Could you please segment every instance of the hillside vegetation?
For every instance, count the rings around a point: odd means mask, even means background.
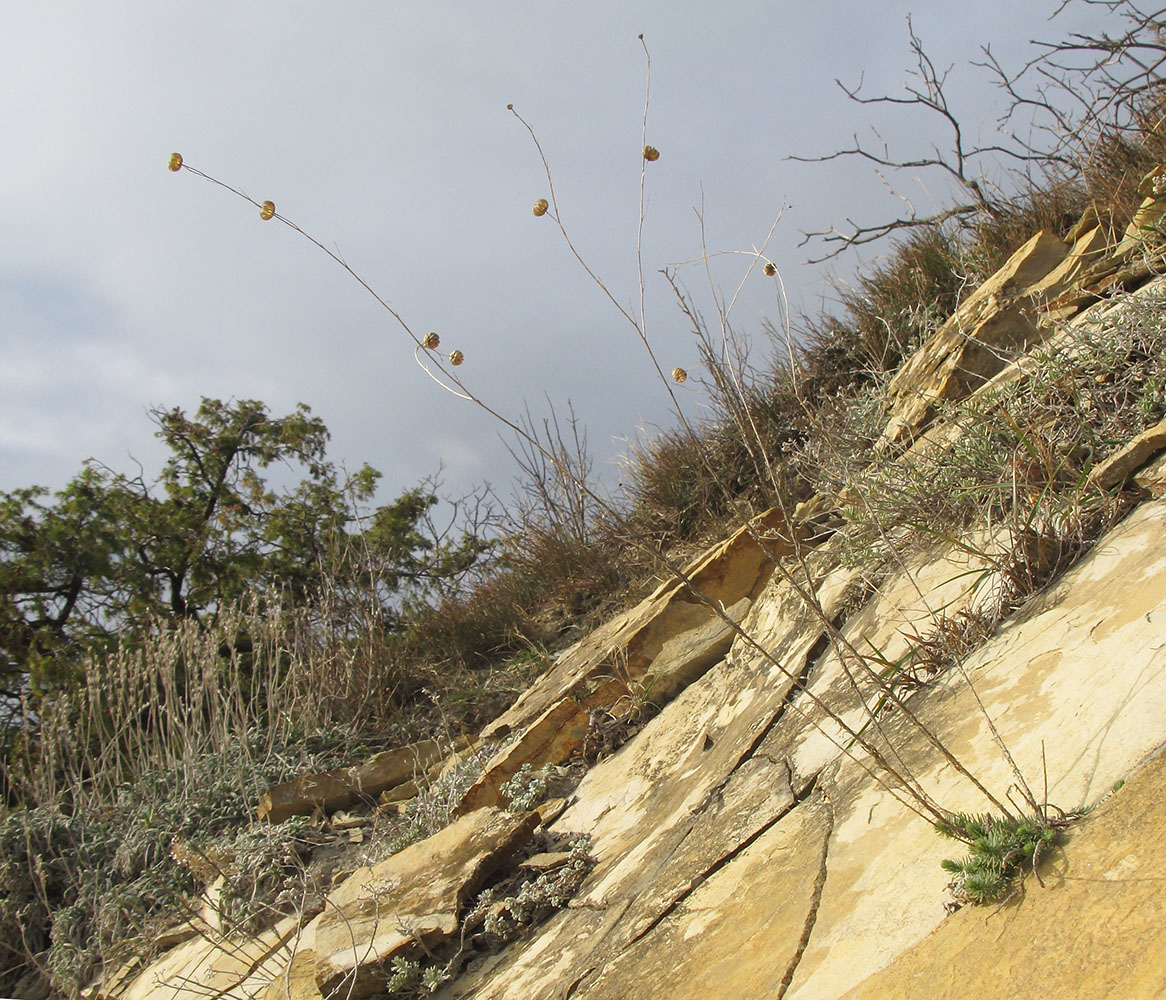
[[[149,415],[170,456],[157,479],[92,463],[57,494],[33,486],[0,494],[0,790],[0,994],[77,996],[102,970],[159,948],[159,936],[215,876],[225,876],[220,905],[233,926],[259,928],[318,894],[331,872],[317,863],[322,834],[307,816],[275,826],[255,823],[255,806],[269,787],[299,774],[356,763],[378,750],[433,738],[473,737],[579,636],[676,573],[692,553],[772,507],[842,536],[852,564],[885,560],[984,520],[1009,527],[1011,588],[989,618],[941,621],[889,675],[896,697],[963,656],[1008,613],[1073,562],[1133,501],[1090,480],[1090,472],[1133,436],[1166,416],[1166,310],[1152,300],[1113,328],[1034,355],[1035,375],[996,395],[940,406],[947,421],[965,429],[955,449],[901,461],[911,442],[884,435],[900,368],[1015,251],[1041,230],[1069,242],[1099,223],[1111,246],[1120,244],[1146,195],[1138,186],[1166,157],[1166,107],[1158,68],[1166,57],[1166,14],[1123,1],[1078,0],[1108,18],[1106,31],[1040,49],[1029,67],[1004,69],[987,56],[1030,140],[1000,149],[967,149],[921,41],[909,35],[916,66],[908,98],[952,126],[952,150],[883,164],[947,172],[960,196],[941,212],[823,234],[810,245],[827,254],[883,238],[885,255],[838,293],[834,312],[774,323],[768,360],[750,360],[721,305],[710,326],[678,283],[677,298],[701,347],[704,371],[671,375],[703,382],[712,411],[631,446],[624,495],[613,499],[594,484],[585,433],[570,413],[508,421],[521,480],[516,496],[443,497],[437,476],[373,507],[377,471],[340,472],[327,458],[327,428],[304,407],[277,417],[262,402],[204,399],[195,413],[161,406]],[[479,760],[428,789],[423,807],[383,829],[361,860],[381,858],[443,825]],[[1160,230],[1143,219],[1138,264],[1090,295],[1117,295],[1161,271]],[[405,327],[421,354],[457,388],[457,362]],[[1013,873],[986,887],[974,869],[965,881],[965,899],[999,899]],[[752,259],[748,281],[780,280],[762,253]],[[279,489],[267,480],[274,466],[293,468],[293,485]],[[990,161],[1014,170],[998,187],[982,176]],[[1030,855],[1045,834],[1022,825]],[[966,816],[972,841],[992,823]],[[535,204],[558,225],[553,199]],[[629,728],[653,711],[639,703]]]

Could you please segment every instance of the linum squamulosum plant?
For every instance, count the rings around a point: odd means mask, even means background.
[[[762,643],[693,582],[680,562],[639,534],[626,539],[686,586],[694,598],[707,606],[747,649],[784,675],[817,712],[811,713],[794,701],[790,705],[906,808],[933,823],[944,834],[966,842],[975,852],[977,843],[1016,830],[1025,850],[1003,849],[1009,873],[1001,884],[1007,885],[1025,853],[1036,864],[1069,817],[1055,813],[1033,793],[993,725],[992,732],[1012,770],[1023,803],[1018,806],[993,793],[951,751],[906,702],[906,693],[845,636],[818,599],[814,574],[808,562],[807,539],[798,527],[750,404],[744,354],[730,327],[730,316],[741,291],[757,271],[774,280],[794,393],[802,409],[810,411],[798,388],[799,367],[790,329],[788,304],[777,268],[765,251],[784,213],[779,212],[760,247],[726,253],[744,256],[748,264],[731,297],[720,295],[709,262],[722,254],[707,250],[702,210],[697,212],[701,227],[701,255],[664,272],[684,304],[677,271],[692,264],[702,268],[715,304],[719,337],[704,335],[701,351],[760,476],[768,481],[770,494],[784,515],[786,529],[780,534],[762,534],[750,520],[750,532],[823,628],[865,713],[866,723],[856,727],[820,698],[796,672],[780,662]],[[197,175],[254,205],[263,221],[279,221],[321,250],[378,302],[411,343],[416,364],[443,390],[483,411],[520,440],[600,510],[617,517],[617,506],[533,432],[531,424],[509,418],[461,375],[466,358],[457,348],[444,355],[437,332],[418,333],[344,258],[275,210],[273,201],[261,202],[185,162],[180,154],[173,153],[168,168]],[[642,245],[648,172],[661,158],[661,152],[648,142],[648,114],[651,101],[651,58],[644,44],[646,78],[641,143],[636,250],[638,302],[634,307],[621,303],[578,248],[561,215],[550,163],[534,128],[509,104],[508,109],[530,136],[544,171],[548,192],[533,203],[533,214],[554,223],[571,255],[627,325],[646,352],[682,427],[697,445],[697,455],[709,476],[728,495],[732,495],[686,414],[674,387],[687,381],[688,373],[678,366],[667,375],[649,335]],[[883,730],[879,707],[892,706],[955,770],[976,788],[997,816],[969,817],[946,810],[918,781]],[[1000,885],[988,892],[976,875],[969,878],[964,898],[980,901],[1000,896]],[[861,693],[860,682],[874,685],[879,701],[873,707]],[[871,728],[883,735],[884,750],[867,733]]]

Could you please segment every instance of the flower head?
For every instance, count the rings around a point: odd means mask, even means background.
[[[430,332],[426,333],[422,341],[422,346],[427,349],[432,350],[437,348],[440,343],[440,338],[437,332]]]
[[[269,200],[263,202],[260,211],[260,218],[265,221],[272,219],[275,214],[275,207],[273,202]]]
[[[549,204],[547,200],[543,198],[539,198],[534,204],[532,210],[533,214],[537,217],[540,217],[546,214],[549,208]]]
[[[645,160],[650,162],[654,162],[658,160],[660,156],[659,150],[650,145],[646,145],[643,149],[642,155]]]
[[[180,153],[174,152],[169,156],[168,169],[171,171],[176,172],[181,169],[183,163],[183,159]]]
[[[677,384],[684,383],[687,379],[688,375],[685,369],[681,367],[675,367],[672,372],[672,378]]]
[[[777,274],[777,268],[772,262],[768,262],[764,265],[763,270],[764,274],[771,277]]]
[[[449,354],[449,361],[451,365],[458,366],[462,364],[464,360],[464,356],[462,351],[456,349]]]

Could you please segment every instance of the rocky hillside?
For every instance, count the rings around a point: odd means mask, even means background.
[[[225,918],[215,864],[205,864],[206,894],[175,917],[154,963],[111,970],[87,994],[101,998],[434,996],[446,998],[740,997],[1162,997],[1166,968],[1157,860],[1166,844],[1166,757],[1166,631],[1166,420],[1113,441],[1105,417],[1131,390],[1162,376],[1146,337],[1166,335],[1166,290],[1157,224],[1166,210],[1164,167],[1143,181],[1144,205],[1116,247],[1087,215],[1065,240],[1039,232],[910,358],[891,383],[876,464],[832,495],[758,517],[678,571],[649,597],[566,649],[508,711],[457,745],[430,742],[379,754],[362,765],[273,787],[255,807],[263,823],[304,822],[319,844],[300,884],[285,889],[284,917],[245,932]],[[930,519],[965,488],[947,473],[1002,444],[975,435],[994,419],[1016,422],[1018,400],[1041,398],[1091,431],[1080,477],[1030,433],[999,460],[993,484],[1013,499],[954,531]],[[451,822],[376,864],[361,864],[359,844],[380,818],[432,811],[442,789]],[[889,496],[904,497],[913,482],[916,517],[891,519]]]

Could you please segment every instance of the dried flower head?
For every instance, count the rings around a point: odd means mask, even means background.
[[[464,360],[464,356],[462,351],[456,349],[449,354],[449,361],[451,365],[458,366],[462,364]]]
[[[532,210],[533,214],[537,217],[540,217],[546,214],[549,208],[549,204],[547,200],[543,198],[539,198],[534,204]]]
[[[685,369],[681,367],[675,367],[672,372],[672,378],[677,383],[684,383],[687,379],[688,375]]]
[[[643,157],[646,161],[653,162],[657,161],[660,156],[659,150],[650,145],[646,145],[643,149]]]
[[[422,341],[423,347],[430,350],[436,349],[440,343],[440,338],[437,332],[430,332],[426,333]]]
[[[764,274],[771,277],[777,274],[777,267],[771,262],[767,262],[763,268]]]
[[[175,172],[181,169],[184,162],[180,153],[175,152],[169,155],[168,169]]]
[[[265,221],[272,219],[275,214],[275,207],[273,202],[269,200],[262,202],[259,215],[261,219]]]

